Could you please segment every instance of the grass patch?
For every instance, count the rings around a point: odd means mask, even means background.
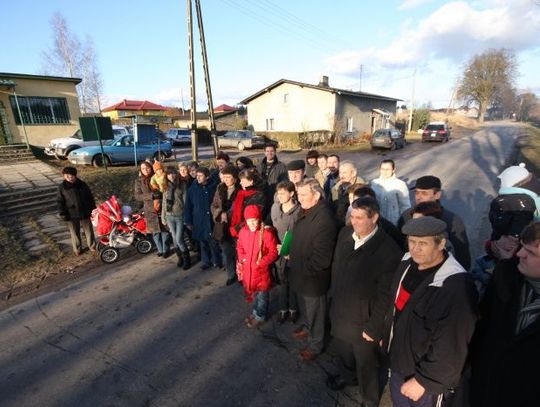
[[[523,160],[527,163],[527,168],[537,176],[540,176],[540,128],[530,125],[526,127],[527,135],[521,139],[518,145],[520,149],[520,155]]]

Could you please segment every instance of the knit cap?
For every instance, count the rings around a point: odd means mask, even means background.
[[[518,165],[509,167],[502,172],[498,177],[501,181],[501,187],[506,188],[515,186],[526,179],[530,175],[529,171],[525,167],[525,163],[521,163]]]
[[[154,161],[153,168],[154,172],[157,172],[158,169],[164,170],[164,167],[162,163],[158,161],[156,161],[155,163]]]
[[[244,210],[244,217],[246,220],[249,219],[256,219],[260,220],[261,218],[261,212],[259,206],[255,205],[248,205]]]

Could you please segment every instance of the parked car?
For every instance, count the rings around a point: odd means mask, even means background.
[[[379,129],[374,132],[371,139],[371,148],[385,148],[393,150],[405,147],[406,143],[405,137],[399,130],[391,128],[387,128],[383,129]]]
[[[83,147],[94,146],[99,146],[99,140],[89,141],[83,141],[81,130],[77,129],[70,137],[58,138],[52,139],[44,150],[45,154],[61,159],[66,159],[70,152]],[[126,127],[122,126],[112,125],[113,136],[116,138],[124,135],[128,135],[129,133]]]
[[[125,162],[126,163],[133,163],[135,159],[134,157],[135,151],[133,137],[132,135],[126,135],[113,140],[108,141],[106,145],[103,146],[104,156],[102,155],[100,146],[95,146],[80,148],[71,152],[68,156],[68,160],[73,164],[80,165],[93,165],[100,168],[105,163],[108,165]],[[172,149],[171,144],[167,141],[158,141],[157,137],[151,144],[141,144],[137,143],[136,148],[137,158],[137,162],[142,161],[149,157],[162,161],[172,155]]]
[[[446,142],[449,140],[451,127],[448,126],[448,123],[444,122],[430,122],[424,129],[422,135],[422,142],[431,141],[435,141]]]
[[[265,143],[264,137],[258,136],[253,132],[248,130],[237,130],[233,131],[229,131],[218,137],[218,147],[235,147],[239,150],[242,151],[246,148],[264,147]]]
[[[182,128],[170,128],[165,134],[167,139],[174,145],[187,144],[191,144],[191,130]]]

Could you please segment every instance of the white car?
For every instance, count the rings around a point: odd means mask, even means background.
[[[77,129],[70,137],[58,138],[52,139],[49,144],[45,149],[45,154],[61,159],[66,159],[70,152],[83,147],[94,146],[98,146],[100,141],[83,141],[82,138],[81,130]],[[124,126],[119,126],[113,125],[112,128],[114,138],[130,134]]]

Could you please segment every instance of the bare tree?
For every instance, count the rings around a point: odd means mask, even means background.
[[[103,83],[99,69],[97,65],[97,58],[91,37],[87,36],[82,53],[81,69],[82,67],[82,83],[86,100],[85,106],[91,111],[96,112],[101,112],[101,102]]]
[[[479,121],[483,122],[486,111],[497,99],[502,97],[503,93],[514,88],[513,84],[517,73],[517,65],[515,57],[512,51],[505,49],[490,49],[481,54],[474,56],[466,66],[457,91],[458,97],[469,104],[474,103],[478,104],[479,110]]]
[[[101,111],[101,105],[100,100],[103,86],[100,72],[98,68],[96,55],[91,37],[87,36],[84,46],[81,43],[76,34],[70,31],[66,19],[59,13],[55,13],[50,22],[53,33],[53,45],[48,50],[43,52],[43,61],[42,70],[44,74],[74,77],[82,78],[82,82],[77,86],[80,108],[83,113]]]
[[[535,94],[531,92],[527,92],[518,96],[519,102],[518,120],[523,121],[530,121],[531,113],[538,104],[538,100]]]

